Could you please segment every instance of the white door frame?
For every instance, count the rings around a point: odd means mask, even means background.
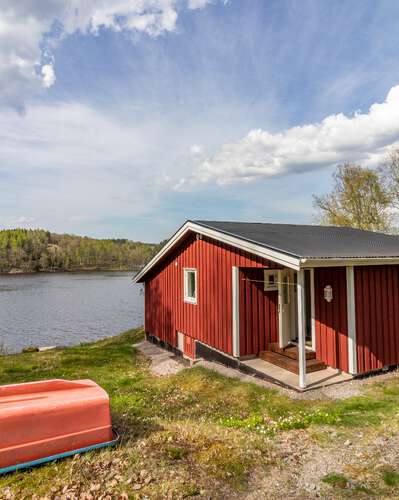
[[[278,272],[278,294],[279,336],[279,347],[283,348],[291,341],[294,334],[293,328],[297,329],[298,325],[294,325],[293,318],[296,317],[297,323],[299,319],[298,314],[298,304],[293,301],[298,300],[298,296],[295,292],[294,287],[293,271],[290,269],[284,269],[279,271]],[[310,271],[309,277],[310,279],[310,301],[311,333],[311,342],[312,350],[316,351],[316,332],[315,307],[314,269],[305,269]],[[289,278],[288,283],[289,288],[288,292],[290,303],[288,304],[284,304],[283,297],[283,277],[286,272]],[[284,314],[288,314],[290,318],[284,318]],[[309,304],[304,304],[305,308]],[[289,331],[287,331],[287,322]]]
[[[289,342],[290,338],[290,331],[287,331],[286,324],[291,320],[285,316],[290,313],[290,303],[284,303],[284,294],[283,279],[289,279],[287,275],[290,269],[283,269],[278,271],[278,314],[279,336],[279,347],[282,348],[286,346]],[[291,293],[288,289],[288,295]]]

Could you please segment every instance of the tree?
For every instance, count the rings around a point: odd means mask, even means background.
[[[29,271],[64,270],[77,270],[89,267],[99,269],[124,269],[133,270],[138,268],[151,259],[158,249],[158,245],[131,241],[124,239],[106,239],[98,240],[91,238],[65,234],[59,235],[42,230],[14,229],[0,230],[0,272],[7,272],[13,268]]]
[[[387,231],[390,227],[390,217],[389,210],[392,198],[390,191],[384,184],[376,171],[353,164],[345,164],[338,167],[333,176],[335,185],[331,193],[320,196],[314,196],[314,204],[320,213],[320,222],[326,225],[347,226],[365,230],[380,231]]]
[[[396,149],[389,152],[380,170],[383,177],[386,188],[390,194],[392,199],[392,204],[395,208],[399,208],[399,149]]]

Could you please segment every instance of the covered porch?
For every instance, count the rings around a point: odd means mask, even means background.
[[[278,383],[300,390],[329,385],[349,380],[353,377],[342,368],[348,360],[343,351],[348,350],[347,322],[346,269],[342,268],[318,273],[315,279],[315,268],[295,270],[281,267],[274,269],[233,268],[233,344],[234,356],[239,358],[240,364],[258,376],[274,379]]]
[[[327,366],[325,369],[311,372],[306,372],[306,387],[300,387],[298,375],[273,363],[264,360],[258,357],[241,361],[241,365],[247,368],[252,375],[272,381],[278,385],[299,391],[310,390],[321,388],[351,380],[353,376],[349,374]]]

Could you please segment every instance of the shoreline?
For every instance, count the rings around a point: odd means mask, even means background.
[[[11,270],[6,272],[0,272],[0,276],[21,276],[43,274],[74,274],[83,273],[106,272],[127,272],[136,273],[140,270],[137,269],[121,268],[81,268],[77,269],[70,269],[50,270],[28,271],[17,270],[15,271]]]

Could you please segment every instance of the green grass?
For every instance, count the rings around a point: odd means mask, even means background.
[[[384,482],[387,486],[394,487],[398,486],[399,484],[399,473],[389,468],[382,472],[382,478]]]
[[[71,496],[94,491],[108,492],[111,496],[124,493],[130,498],[145,496],[152,498],[195,496],[228,497],[249,487],[251,475],[258,473],[263,479],[273,467],[284,467],[284,455],[279,448],[279,436],[297,432],[309,432],[309,441],[318,442],[313,436],[322,436],[323,447],[338,447],[355,432],[378,433],[388,428],[393,432],[398,431],[399,384],[397,379],[370,385],[364,395],[340,401],[321,401],[293,400],[278,392],[224,377],[212,371],[199,367],[183,370],[175,375],[159,378],[150,373],[147,360],[135,351],[133,344],[143,338],[142,330],[132,330],[119,336],[93,343],[52,351],[0,356],[0,384],[14,383],[51,378],[81,379],[88,378],[95,380],[109,393],[114,424],[123,439],[117,448],[90,453],[73,460],[65,460],[26,472],[0,477],[0,499],[10,492],[17,498],[33,495],[61,495],[64,488]],[[387,470],[376,479],[371,479],[383,494],[385,490],[399,493],[399,475],[393,470]],[[327,489],[343,483],[344,479],[332,475],[322,481]],[[333,430],[338,436],[333,439],[328,436]]]
[[[323,482],[330,485],[334,487],[345,488],[347,487],[348,483],[348,478],[341,474],[335,473],[330,473],[322,478]]]

